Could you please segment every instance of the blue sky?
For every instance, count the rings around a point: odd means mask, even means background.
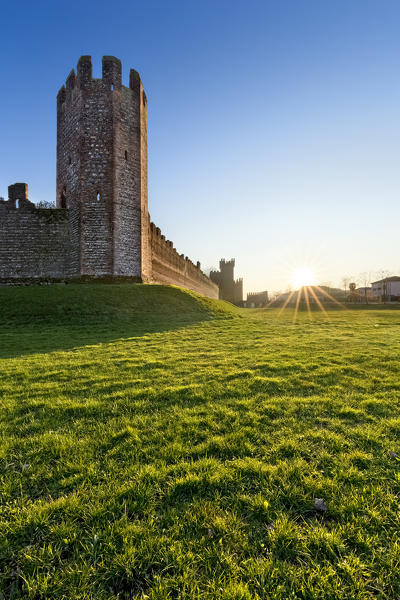
[[[294,268],[306,264],[315,270],[320,283],[340,284],[345,276],[362,282],[361,272],[374,277],[383,270],[400,275],[399,229],[400,205],[400,3],[396,1],[345,0],[203,1],[78,2],[58,3],[37,1],[2,5],[2,45],[0,111],[0,195],[5,197],[9,183],[27,181],[33,201],[55,199],[56,93],[81,54],[92,54],[95,76],[100,76],[102,55],[112,54],[122,59],[124,84],[132,67],[140,71],[149,102],[149,209],[153,219],[178,249],[206,267],[217,266],[220,257],[236,258],[236,276],[243,276],[246,291],[287,289]]]

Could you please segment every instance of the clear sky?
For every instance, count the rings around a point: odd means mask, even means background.
[[[244,277],[245,291],[286,290],[293,268],[307,264],[316,270],[318,281],[334,285],[365,272],[374,278],[380,270],[400,274],[400,2],[396,0],[172,0],[49,2],[24,1],[2,3],[1,15],[0,174],[0,196],[6,196],[9,183],[27,181],[32,200],[55,200],[56,94],[81,54],[93,55],[94,76],[101,76],[101,55],[112,54],[122,59],[125,86],[131,66],[140,72],[149,102],[149,209],[153,219],[175,246],[205,268],[218,265],[219,258],[236,258],[236,275]]]

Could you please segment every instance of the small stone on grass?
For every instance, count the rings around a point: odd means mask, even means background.
[[[318,512],[322,513],[326,511],[327,509],[327,507],[323,499],[321,498],[315,498],[314,501],[314,509]]]

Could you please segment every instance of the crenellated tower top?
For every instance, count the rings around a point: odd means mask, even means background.
[[[114,91],[118,90],[122,87],[122,65],[120,60],[113,56],[103,56],[102,61],[102,79],[93,78],[92,56],[82,55],[78,62],[76,72],[72,69],[67,78],[65,83],[60,89],[57,96],[57,103],[59,107],[67,100],[72,98],[74,90],[81,90],[95,83],[99,92],[99,83],[104,90]],[[141,93],[142,104],[146,104],[146,96],[143,89],[139,73],[135,69],[130,69],[129,78],[129,88],[136,93]]]

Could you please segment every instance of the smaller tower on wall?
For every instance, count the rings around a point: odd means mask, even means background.
[[[228,261],[221,259],[219,264],[220,266],[220,271],[210,271],[210,279],[219,286],[219,298],[239,305],[243,302],[243,279],[234,280],[234,276],[235,258]]]
[[[243,280],[244,279],[240,278],[234,281],[234,304],[238,305],[242,305],[243,303]]]
[[[29,201],[28,194],[28,183],[16,183],[8,186],[8,192],[9,204],[15,208],[17,208],[29,206],[34,208],[34,205]]]
[[[130,70],[129,87],[122,85],[122,73],[121,62],[113,56],[104,56],[102,60],[102,79],[92,79],[92,61],[90,56],[82,56],[79,60],[76,73],[73,69],[57,95],[57,208],[68,208],[70,223],[71,254],[69,262],[69,276],[108,276],[131,277],[144,281],[151,280],[151,257],[149,243],[149,226],[147,182],[147,101],[139,74],[134,70]]]
[[[230,261],[226,261],[225,259],[221,259],[220,262],[221,283],[220,286],[220,297],[221,299],[229,301],[233,303],[235,298],[234,289],[234,273],[235,259],[231,259]]]

